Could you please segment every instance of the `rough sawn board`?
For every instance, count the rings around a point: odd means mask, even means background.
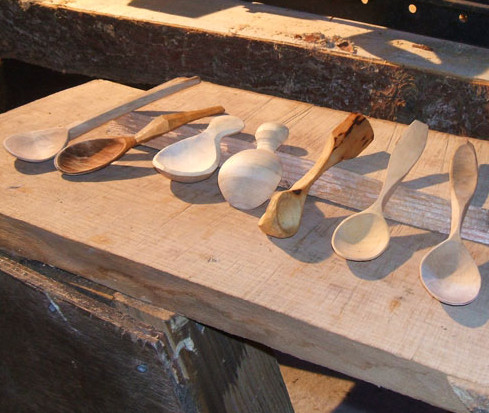
[[[392,239],[390,247],[380,258],[368,263],[348,263],[333,254],[330,244],[331,235],[337,224],[353,211],[312,196],[306,203],[302,227],[293,238],[282,240],[268,239],[256,226],[265,206],[246,213],[229,207],[219,192],[216,175],[196,185],[172,183],[152,169],[153,149],[133,149],[118,164],[89,175],[63,178],[49,162],[31,165],[17,160],[0,150],[0,249],[72,271],[126,294],[169,309],[231,333],[246,337],[280,350],[453,411],[488,411],[489,363],[489,329],[488,245],[466,242],[484,277],[480,298],[464,308],[443,306],[426,293],[418,280],[419,261],[431,247],[444,239],[445,235],[391,222]],[[146,114],[223,104],[229,114],[239,116],[247,123],[244,132],[236,137],[250,142],[257,127],[264,121],[284,121],[291,130],[282,152],[315,161],[329,132],[345,117],[346,113],[205,83],[141,109]],[[68,123],[94,113],[138,93],[133,89],[105,81],[95,81],[0,115],[0,140],[15,132]],[[405,179],[406,186],[448,200],[448,163],[461,138],[430,131],[429,142],[419,162]],[[381,181],[393,146],[405,126],[371,119],[376,139],[360,158],[345,163],[342,167]],[[473,204],[487,209],[489,142],[474,141],[480,162],[480,183]],[[205,126],[206,119],[196,123]],[[97,133],[105,134],[102,126]]]

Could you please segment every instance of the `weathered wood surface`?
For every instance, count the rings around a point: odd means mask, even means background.
[[[117,164],[88,176],[62,178],[51,163],[36,165],[16,161],[1,151],[0,248],[64,268],[134,297],[183,313],[188,317],[347,374],[456,412],[465,412],[472,403],[474,411],[487,411],[489,377],[487,339],[489,287],[484,280],[479,299],[462,309],[444,306],[426,294],[418,279],[418,264],[428,249],[444,239],[443,235],[391,222],[392,238],[390,247],[379,259],[366,263],[348,263],[333,254],[329,240],[336,225],[352,212],[339,205],[312,197],[306,202],[303,224],[297,235],[284,241],[266,238],[256,226],[265,206],[246,213],[230,207],[219,193],[216,176],[197,184],[171,183],[152,169],[153,149],[132,150]],[[204,83],[143,109],[145,114],[223,104],[229,114],[242,117],[247,126],[239,138],[250,142],[257,127],[264,121],[282,121],[291,129],[284,152],[314,162],[331,130],[345,117],[344,113],[277,98]],[[98,80],[0,115],[0,140],[13,132],[73,121],[82,113],[90,114],[138,92],[133,89]],[[425,153],[407,177],[405,185],[428,195],[449,199],[447,167],[460,138],[431,131]],[[382,181],[390,151],[405,126],[371,118],[376,138],[360,158],[343,163],[342,168]],[[472,205],[488,208],[487,166],[489,150],[488,142],[472,140],[479,156],[481,180]],[[466,242],[485,281],[488,274],[488,245]],[[92,135],[106,132],[102,127]]]
[[[3,413],[46,412],[119,412],[195,413],[238,412],[248,413],[294,412],[276,360],[268,351],[182,317],[133,299],[114,291],[100,289],[97,285],[82,283],[69,274],[51,268],[47,271],[34,263],[29,266],[16,262],[2,254],[0,258],[0,352],[2,363],[0,371],[0,408]]]
[[[197,74],[207,81],[304,101],[340,110],[359,111],[373,117],[408,123],[417,118],[439,131],[484,138],[489,137],[489,50],[405,33],[366,24],[282,9],[256,3],[244,3],[238,0],[186,0],[161,2],[142,0],[112,0],[101,2],[90,0],[40,0],[34,1],[11,0],[0,2],[0,58],[13,58],[65,72],[81,74],[135,84],[158,84],[171,77]]]

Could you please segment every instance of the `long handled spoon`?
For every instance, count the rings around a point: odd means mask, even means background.
[[[177,78],[156,87],[142,94],[139,98],[128,101],[108,111],[103,112],[85,121],[72,124],[67,127],[59,127],[41,130],[32,131],[11,135],[4,140],[3,145],[8,152],[19,159],[30,162],[41,162],[53,158],[66,144],[69,140],[81,135],[103,124],[112,119],[116,118],[164,97],[199,83],[200,77],[192,77],[190,78]]]
[[[134,136],[127,136],[108,138],[92,139],[75,143],[67,146],[56,155],[54,162],[57,169],[63,173],[69,175],[80,175],[98,170],[108,165],[123,155],[134,146],[139,145],[157,136],[168,132],[191,121],[207,116],[219,114],[224,112],[222,105],[208,108],[199,110],[162,115],[153,120]]]
[[[333,233],[332,246],[336,253],[346,259],[357,261],[365,261],[374,259],[384,252],[390,242],[390,234],[388,225],[383,215],[383,208],[397,186],[418,160],[425,148],[428,132],[428,125],[415,120],[407,129],[396,145],[390,158],[385,181],[378,198],[370,207],[343,220]]]
[[[157,171],[170,179],[175,181],[188,183],[201,181],[211,176],[218,167],[221,155],[220,141],[224,136],[228,136],[239,132],[244,128],[244,124],[242,120],[234,116],[227,115],[225,116],[220,116],[212,120],[204,131],[194,136],[182,140],[166,147],[156,154],[153,159],[153,165]]]
[[[478,176],[478,168],[475,150],[471,142],[466,142],[457,149],[452,160],[450,170],[450,186],[452,210],[451,219],[451,230],[447,239],[429,252],[423,259],[420,266],[420,277],[423,285],[433,297],[444,303],[452,305],[464,305],[473,301],[479,293],[481,286],[481,277],[477,266],[462,241],[460,233],[464,217],[477,185]]]
[[[324,171],[343,160],[354,158],[368,146],[373,139],[373,131],[368,121],[363,115],[352,113],[343,122],[334,129],[328,139],[321,155],[312,168],[288,190],[274,193],[264,214],[259,221],[258,225],[263,232],[271,236],[279,238],[285,238],[293,236],[299,229],[306,197],[312,185]]]

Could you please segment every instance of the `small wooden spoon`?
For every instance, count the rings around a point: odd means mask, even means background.
[[[338,255],[349,260],[362,261],[372,260],[382,254],[388,246],[390,239],[389,227],[383,216],[383,208],[395,189],[404,177],[411,169],[420,157],[425,147],[428,133],[428,125],[414,120],[397,143],[389,161],[386,178],[378,198],[370,207],[343,220],[335,230],[332,239],[332,247]]]
[[[312,168],[288,190],[274,193],[264,214],[259,221],[258,225],[263,232],[273,237],[282,238],[291,237],[298,231],[302,217],[305,200],[311,186],[325,170],[346,159],[354,158],[366,148],[373,140],[373,131],[367,119],[362,114],[352,113],[339,125],[333,131],[328,139],[321,155]]]
[[[199,110],[162,115],[156,118],[134,136],[127,136],[108,138],[92,139],[75,143],[66,147],[57,154],[54,161],[56,168],[63,173],[69,175],[80,175],[98,170],[108,165],[123,155],[134,146],[139,145],[157,136],[165,133],[194,120],[207,116],[219,114],[224,112],[222,105],[208,108]]]
[[[468,141],[457,149],[452,160],[450,170],[450,186],[452,210],[450,234],[446,240],[431,250],[422,260],[420,266],[420,276],[422,283],[431,295],[443,303],[453,305],[464,305],[473,301],[479,293],[481,286],[481,276],[477,266],[463,243],[460,235],[462,223],[473,195],[477,186],[478,174],[478,169],[476,153],[473,145]]]
[[[3,144],[5,149],[14,156],[24,161],[33,162],[41,162],[53,158],[66,144],[69,140],[81,135],[103,124],[112,119],[116,118],[164,97],[199,83],[200,79],[196,77],[190,78],[177,78],[158,86],[143,93],[139,98],[128,101],[110,110],[99,114],[90,119],[72,124],[67,127],[60,127],[21,133],[9,136],[4,140]]]
[[[257,145],[256,149],[251,149],[238,152],[229,158],[220,168],[218,179],[218,185],[224,197],[229,204],[238,209],[247,210],[255,208],[265,202],[276,189],[282,177],[282,167],[279,156],[274,152],[286,139],[289,133],[288,129],[284,124],[273,122],[268,122],[259,126],[255,135]]]
[[[204,131],[194,136],[185,139],[168,146],[157,153],[153,159],[153,165],[157,171],[172,180],[182,182],[197,182],[208,178],[218,167],[221,155],[220,142],[223,137],[238,133],[244,128],[244,124],[242,120],[234,116],[227,115],[218,117],[212,120]]]

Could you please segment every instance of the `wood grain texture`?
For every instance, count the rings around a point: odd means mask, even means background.
[[[366,263],[347,263],[333,254],[329,240],[336,225],[352,211],[330,201],[309,197],[305,204],[303,224],[295,237],[275,241],[264,236],[257,227],[258,218],[264,211],[264,206],[248,213],[229,207],[219,192],[216,175],[196,184],[171,183],[152,170],[152,152],[132,150],[114,165],[86,177],[61,178],[50,163],[34,165],[16,161],[6,153],[1,152],[0,248],[15,254],[35,258],[79,274],[131,296],[179,312],[194,319],[341,372],[456,412],[467,411],[448,380],[462,380],[471,390],[489,386],[487,359],[489,285],[484,281],[478,299],[461,309],[444,306],[426,294],[418,278],[418,264],[427,251],[445,236],[391,221],[392,240],[389,248],[379,259]],[[345,117],[345,113],[273,97],[204,83],[146,107],[141,114],[156,114],[169,110],[189,110],[196,99],[201,106],[224,104],[229,114],[243,118],[247,127],[236,137],[246,143],[253,140],[252,134],[263,121],[283,122],[291,131],[286,145],[282,145],[281,154],[298,159],[297,169],[306,161],[305,173],[317,158],[330,131]],[[98,80],[0,115],[0,139],[17,129],[69,121],[77,110],[98,111],[116,95],[135,93],[133,89]],[[405,189],[427,197],[427,212],[433,197],[449,200],[448,165],[459,138],[430,131],[426,150],[405,179]],[[342,163],[341,173],[369,181],[372,194],[385,173],[388,156],[405,126],[370,118],[376,138],[361,157]],[[488,280],[488,245],[465,242],[484,279]],[[487,174],[489,151],[488,142],[471,140],[477,150],[480,174]],[[482,179],[472,202],[476,208],[488,208],[486,180]],[[404,189],[400,186],[389,203],[393,211],[402,204]],[[335,190],[344,199],[355,198],[357,191],[337,186]],[[197,123],[187,126],[196,130],[206,127]],[[284,183],[292,172],[284,169]],[[101,127],[94,135],[106,132]],[[96,99],[102,92],[106,99]],[[376,198],[361,201],[368,204]]]
[[[340,110],[361,112],[372,117],[407,123],[417,119],[440,131],[484,138],[489,135],[489,113],[487,102],[489,95],[489,52],[485,49],[412,35],[379,27],[275,8],[258,3],[244,3],[238,0],[208,0],[205,4],[194,0],[161,3],[148,0],[107,0],[102,4],[89,0],[44,0],[33,2],[15,0],[0,3],[0,57],[17,59],[64,72],[82,74],[133,84],[156,84],[176,76],[199,74],[203,79],[217,83],[308,102]]]

